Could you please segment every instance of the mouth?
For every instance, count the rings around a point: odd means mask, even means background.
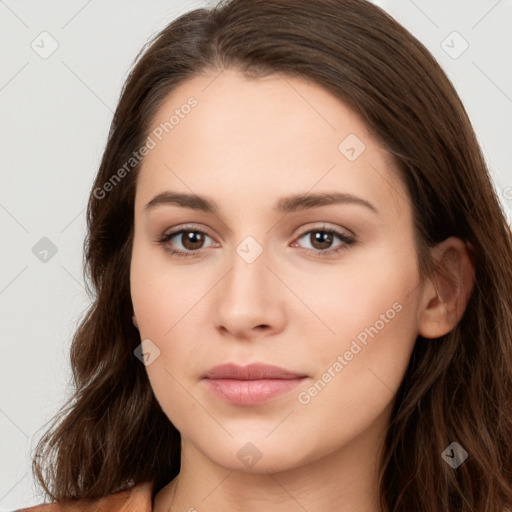
[[[203,377],[203,381],[210,392],[220,399],[235,405],[258,405],[292,390],[308,377],[304,374],[290,371],[283,368],[271,365],[256,363],[245,366],[230,363],[212,367]]]

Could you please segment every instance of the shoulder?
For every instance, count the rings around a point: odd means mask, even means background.
[[[22,509],[18,509],[12,512],[151,512],[152,508],[152,498],[153,482],[147,482],[131,488],[97,500],[90,500],[68,501],[60,503],[52,503],[42,504]]]

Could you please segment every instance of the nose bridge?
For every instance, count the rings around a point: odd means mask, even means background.
[[[266,289],[270,272],[267,267],[269,260],[268,249],[264,249],[263,245],[258,242],[253,236],[246,236],[234,249],[234,253],[231,260],[231,270],[227,277],[225,293],[231,295],[237,300],[237,304],[241,307],[244,303],[260,302],[261,296],[269,291]]]
[[[282,311],[279,302],[281,295],[279,289],[279,282],[268,268],[270,261],[268,250],[252,236],[247,236],[235,247],[231,259],[230,271],[225,276],[219,289],[218,297],[217,322],[229,331],[240,332],[262,325],[270,326],[276,328],[282,317]]]

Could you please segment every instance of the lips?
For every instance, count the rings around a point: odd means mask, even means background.
[[[259,363],[255,363],[245,366],[241,366],[231,363],[212,367],[203,377],[203,381],[208,390],[218,398],[235,405],[257,405],[290,391],[308,377],[304,374],[287,370],[281,367]]]
[[[276,366],[258,363],[254,363],[246,366],[241,366],[231,363],[216,366],[211,369],[205,374],[204,378],[211,379],[229,379],[248,380],[271,379],[295,379],[300,377],[304,377],[307,375],[292,372],[280,367]]]

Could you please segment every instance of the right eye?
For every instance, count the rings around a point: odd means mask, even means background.
[[[164,250],[174,255],[181,257],[195,256],[203,248],[202,246],[206,237],[210,238],[205,232],[199,229],[190,227],[186,227],[163,235],[158,241],[164,248]],[[175,244],[170,243],[174,238],[180,243],[182,248],[175,249],[173,246]]]

